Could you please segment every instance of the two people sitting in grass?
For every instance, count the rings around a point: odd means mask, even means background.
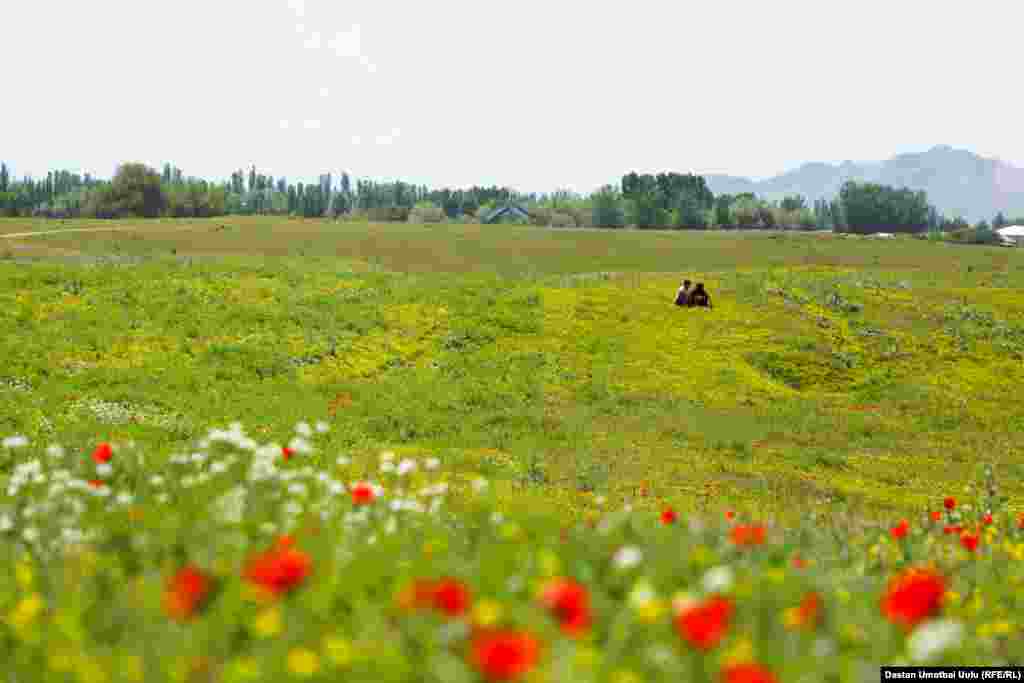
[[[682,285],[677,292],[675,301],[675,305],[683,307],[703,307],[712,308],[710,298],[704,287],[704,283],[697,283],[691,292],[690,287],[691,281],[687,279],[683,281]]]

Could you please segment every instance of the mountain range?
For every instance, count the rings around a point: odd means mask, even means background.
[[[819,199],[833,200],[847,179],[926,191],[929,202],[949,218],[958,215],[972,222],[983,220],[990,221],[1000,211],[1008,218],[1024,216],[1024,169],[995,159],[984,158],[966,150],[955,149],[946,145],[939,145],[921,153],[902,154],[885,161],[867,162],[846,161],[836,165],[818,162],[806,163],[793,170],[759,181],[737,176],[714,174],[703,176],[709,188],[715,195],[751,192],[763,199],[778,200],[795,193],[804,196],[809,204]]]

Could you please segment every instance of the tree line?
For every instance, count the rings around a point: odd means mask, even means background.
[[[666,229],[747,228],[829,229],[864,233],[882,230],[893,232],[955,231],[971,227],[960,218],[944,216],[929,203],[925,192],[854,181],[846,182],[833,200],[816,200],[811,206],[797,194],[772,202],[750,193],[714,196],[701,176],[688,173],[624,174],[618,184],[607,184],[587,196],[562,189],[549,193],[521,193],[506,187],[433,188],[399,180],[387,182],[351,178],[347,172],[321,174],[316,183],[292,182],[259,172],[254,164],[246,171],[239,169],[220,183],[185,175],[178,167],[166,162],[160,172],[141,163],[122,163],[109,181],[64,170],[50,171],[44,179],[13,179],[5,162],[0,162],[0,216],[96,217],[200,217],[226,215],[286,215],[308,217],[370,216],[373,220],[477,220],[499,206],[514,204],[527,209],[530,221],[540,225],[655,228]],[[990,223],[983,221],[973,227],[981,236],[1014,222],[999,214]]]

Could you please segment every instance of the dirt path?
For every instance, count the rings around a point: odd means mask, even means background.
[[[141,231],[139,227],[135,226],[110,226],[112,227],[89,228],[74,228],[43,231],[15,233],[0,234],[0,238],[19,238],[55,234],[77,232],[119,231]],[[180,230],[194,229],[201,226],[186,226]]]

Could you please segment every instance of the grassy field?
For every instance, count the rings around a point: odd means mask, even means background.
[[[339,647],[370,649],[397,635],[377,605],[391,588],[428,571],[460,575],[516,614],[526,609],[522,589],[501,588],[509,566],[535,581],[564,573],[592,585],[599,615],[590,647],[603,664],[572,670],[581,651],[551,637],[546,681],[703,680],[738,656],[766,661],[787,680],[874,680],[862,667],[905,651],[900,632],[881,629],[877,602],[850,604],[850,594],[878,595],[888,574],[927,556],[959,574],[949,602],[972,627],[997,630],[962,645],[971,662],[1010,661],[1022,631],[1005,617],[1024,577],[1001,567],[1024,553],[1012,520],[1024,509],[1024,402],[1014,400],[1024,376],[1024,255],[1016,250],[806,234],[568,230],[472,225],[394,225],[263,218],[224,218],[188,221],[0,221],[0,436],[25,435],[34,449],[60,443],[70,469],[101,440],[145,453],[145,463],[116,470],[119,484],[143,502],[104,511],[90,501],[88,528],[104,529],[104,570],[89,570],[90,590],[119,596],[101,618],[152,630],[145,644],[115,626],[72,643],[68,671],[25,653],[23,671],[49,666],[56,681],[118,668],[127,643],[184,652],[197,643],[219,664],[210,670],[190,660],[176,680],[249,680],[233,656],[253,657],[263,676],[333,677],[326,660],[344,660],[353,680],[476,680],[461,658],[429,660],[432,673],[415,676],[434,625],[418,624],[384,676],[368,658],[338,656]],[[452,492],[453,522],[410,522],[409,532],[371,552],[364,543],[392,523],[384,510],[360,522],[361,546],[302,535],[318,566],[349,567],[339,554],[364,552],[393,568],[354,574],[348,587],[329,582],[287,608],[295,630],[277,646],[258,646],[231,630],[244,621],[281,619],[270,612],[244,612],[235,592],[193,636],[144,626],[130,595],[102,583],[135,577],[157,595],[161,575],[187,559],[211,567],[224,582],[251,545],[271,541],[266,528],[299,533],[277,516],[285,500],[260,492],[246,522],[230,534],[207,520],[207,504],[242,474],[209,489],[182,483],[171,505],[144,482],[152,468],[196,481],[173,456],[194,451],[207,463],[210,431],[237,421],[272,454],[293,443],[302,465],[351,480],[383,477],[401,496],[403,481],[378,471],[380,451],[420,463],[439,457]],[[759,596],[719,659],[639,654],[659,640],[641,612],[631,627],[614,616],[643,579],[668,599],[675,586],[716,584],[705,572],[727,563],[737,600]],[[995,525],[1008,543],[985,535],[985,564],[972,565],[919,522],[947,496],[995,506],[996,491],[1007,499]],[[31,543],[3,545],[11,576],[0,575],[0,607],[14,625],[24,618],[26,595],[45,595],[81,569],[51,561]],[[812,588],[825,596],[832,618],[818,637],[775,634],[771,626],[784,606]],[[658,529],[657,514],[668,506],[684,519],[773,520],[769,549],[755,558],[720,524]],[[620,580],[599,567],[629,544],[658,559],[643,576]],[[0,515],[26,512],[8,487],[27,478],[14,446],[0,453],[0,482],[9,490]],[[671,300],[682,277],[705,282],[715,304],[712,311],[676,309]],[[653,520],[654,528],[631,522],[596,541],[588,527],[625,507]],[[911,544],[889,543],[888,525],[902,515],[914,520]],[[782,579],[795,553],[821,564],[809,577]],[[129,550],[133,524],[158,538],[149,553]],[[305,421],[324,424],[309,455],[294,426]],[[2,234],[95,227],[120,230],[5,238]],[[493,495],[477,505],[469,483],[482,475]],[[352,536],[351,508],[325,533]],[[16,653],[24,633],[13,626],[0,646]],[[977,514],[958,507],[944,522],[968,525]],[[324,625],[332,619],[351,631],[342,637]],[[572,537],[559,546],[560,527],[572,524]],[[362,618],[373,635],[357,640]]]
[[[850,500],[870,508],[917,508],[938,490],[960,489],[984,454],[1009,487],[1019,486],[1024,407],[1010,399],[1024,376],[1023,259],[1015,251],[939,245],[915,240],[873,241],[827,235],[577,231],[491,226],[376,225],[256,218],[141,223],[123,232],[79,232],[9,241],[9,251],[43,259],[33,266],[0,263],[4,362],[3,430],[74,443],[103,429],[171,451],[209,425],[233,421],[286,428],[299,419],[331,418],[338,448],[448,449],[480,458],[493,475],[581,506],[590,492],[631,498],[640,487],[687,510],[714,501],[770,507],[776,501]],[[682,276],[707,282],[716,306],[713,312],[677,310],[670,301]],[[109,226],[109,222],[0,221],[0,233]]]

